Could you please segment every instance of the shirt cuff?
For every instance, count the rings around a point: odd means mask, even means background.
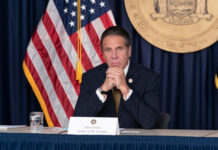
[[[96,93],[100,101],[103,103],[106,101],[106,97],[105,99],[104,97],[101,93],[101,88],[99,87],[96,91]]]
[[[123,96],[123,98],[126,102],[130,97],[133,92],[133,91],[134,90],[130,89],[125,99]]]

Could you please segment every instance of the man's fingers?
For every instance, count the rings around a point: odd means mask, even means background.
[[[122,73],[124,71],[122,69],[115,67],[111,67],[107,69],[109,70],[106,71],[106,74],[111,73]]]
[[[106,77],[116,79],[120,78],[119,77],[119,76],[115,74],[107,74]]]
[[[122,75],[122,72],[110,71],[109,71],[105,74],[108,75],[113,75],[118,76]]]

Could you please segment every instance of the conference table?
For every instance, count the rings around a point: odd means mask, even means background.
[[[0,130],[0,150],[65,150],[214,150],[218,149],[218,130],[183,130],[161,129],[144,130],[142,129],[120,129],[120,135],[68,135],[65,129],[61,128],[54,128],[44,127],[42,131],[33,131],[28,127],[17,128],[4,130]]]

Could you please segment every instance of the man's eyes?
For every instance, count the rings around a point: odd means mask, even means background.
[[[122,47],[118,47],[117,50],[121,51],[121,50],[125,49]]]
[[[117,46],[116,51],[121,51],[125,48],[123,47],[118,47]],[[112,52],[112,49],[104,49],[104,52],[108,52],[106,53]]]
[[[108,52],[112,51],[110,50],[112,49],[106,49],[103,51]]]

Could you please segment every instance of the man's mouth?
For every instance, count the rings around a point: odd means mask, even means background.
[[[120,66],[120,62],[112,62],[111,65],[114,66]]]

